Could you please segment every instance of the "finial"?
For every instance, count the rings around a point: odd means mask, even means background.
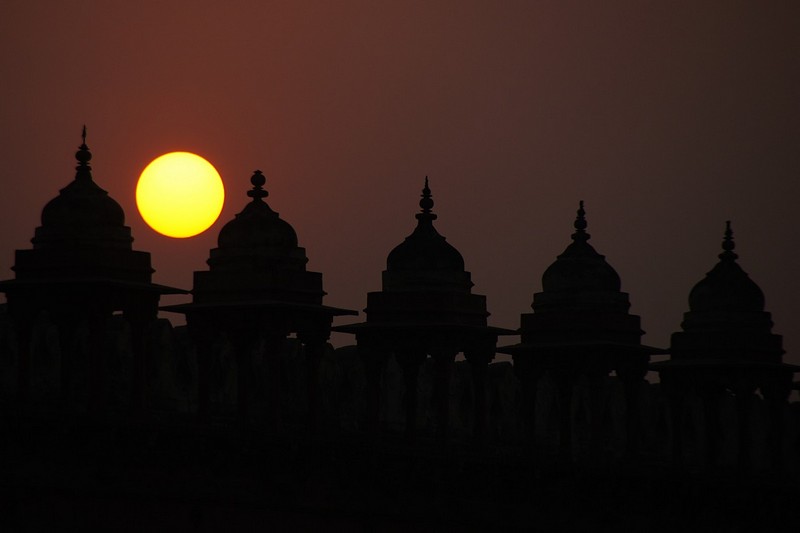
[[[576,219],[574,223],[574,228],[577,230],[572,234],[572,239],[576,241],[586,241],[590,239],[590,234],[586,233],[587,223],[585,217],[584,202],[582,199],[579,203],[579,208],[577,211],[577,215]]]
[[[264,198],[268,196],[268,192],[262,188],[266,182],[266,178],[260,170],[255,170],[250,180],[252,185],[253,185],[253,189],[247,192],[247,195],[255,201],[260,201]]]
[[[76,166],[76,179],[87,179],[91,180],[91,169],[89,163],[89,161],[93,158],[86,143],[86,127],[84,124],[82,131],[82,143],[75,155],[78,162],[78,166]]]
[[[421,199],[419,203],[422,212],[417,214],[416,217],[419,221],[426,220],[432,221],[436,219],[437,215],[433,214],[431,211],[434,205],[427,175],[425,178],[424,187],[422,190]]]
[[[734,260],[738,258],[738,255],[733,251],[735,248],[735,244],[733,240],[733,232],[731,227],[731,223],[728,219],[726,222],[726,228],[722,244],[723,252],[719,254],[719,258],[725,260]]]

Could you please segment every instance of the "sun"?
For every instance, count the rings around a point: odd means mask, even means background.
[[[146,223],[157,232],[173,238],[185,238],[194,236],[208,229],[219,218],[224,202],[224,187],[220,176],[216,169],[205,159],[195,154],[187,152],[170,152],[155,159],[141,172],[136,189],[136,201],[139,212]]]

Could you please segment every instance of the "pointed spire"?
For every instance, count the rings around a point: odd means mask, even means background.
[[[76,167],[76,180],[85,179],[91,180],[92,178],[89,162],[92,158],[92,154],[90,153],[89,148],[86,144],[86,127],[84,124],[82,132],[82,142],[75,156],[78,163]]]
[[[574,241],[587,241],[590,239],[590,235],[585,231],[587,227],[587,222],[585,217],[584,203],[582,199],[579,203],[579,208],[577,211],[577,216],[574,223],[575,233],[571,234]]]
[[[722,260],[728,260],[733,261],[737,259],[738,255],[733,251],[735,248],[735,244],[733,240],[733,232],[731,227],[731,223],[728,219],[726,222],[726,228],[724,238],[722,244],[723,251],[718,257]]]
[[[429,186],[428,176],[425,177],[424,187],[422,190],[421,199],[419,203],[421,210],[422,211],[415,216],[420,222],[425,221],[429,222],[436,219],[437,215],[431,212],[434,204]]]
[[[253,186],[252,190],[248,191],[247,195],[252,198],[254,202],[261,202],[263,198],[268,197],[268,192],[262,188],[266,182],[266,179],[261,170],[255,170],[250,181]]]

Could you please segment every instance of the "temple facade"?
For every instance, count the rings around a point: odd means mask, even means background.
[[[681,331],[672,334],[669,360],[653,364],[670,395],[674,432],[673,442],[675,457],[685,459],[692,452],[688,449],[700,450],[708,464],[716,464],[723,451],[725,440],[731,436],[723,428],[721,421],[724,411],[729,410],[735,420],[734,454],[741,468],[753,467],[753,431],[754,401],[757,392],[766,405],[767,418],[759,422],[765,426],[765,436],[772,466],[778,469],[783,467],[787,452],[784,448],[784,423],[788,398],[793,386],[793,377],[800,367],[783,362],[782,336],[772,333],[771,314],[765,311],[765,298],[761,289],[738,264],[731,224],[727,222],[718,263],[692,289],[689,295],[689,311],[685,313]],[[693,402],[700,406],[703,420],[702,431],[686,433],[688,405]]]
[[[546,374],[558,388],[561,454],[568,458],[572,456],[573,399],[575,385],[582,381],[587,385],[592,400],[587,414],[591,427],[591,439],[597,442],[591,447],[599,450],[606,404],[603,398],[604,382],[613,371],[624,386],[627,410],[627,431],[629,451],[635,452],[639,448],[641,417],[639,393],[648,368],[649,355],[664,352],[640,343],[643,333],[638,316],[629,314],[629,295],[621,291],[621,281],[617,273],[589,242],[584,206],[581,200],[577,214],[571,243],[542,276],[542,292],[534,294],[532,306],[534,312],[521,315],[520,344],[500,348],[501,352],[511,354],[524,391],[527,420],[531,437],[535,436],[535,402],[539,382]]]
[[[283,423],[283,399],[280,394],[281,356],[286,349],[287,338],[293,333],[302,345],[306,357],[307,377],[303,385],[307,392],[307,413],[309,426],[316,427],[319,409],[319,367],[329,336],[333,316],[357,314],[353,311],[323,305],[322,273],[306,271],[307,259],[304,248],[299,247],[295,230],[266,204],[267,191],[263,189],[266,179],[259,170],[251,178],[252,189],[246,193],[252,200],[219,232],[217,248],[211,250],[208,262],[209,270],[195,272],[191,303],[166,307],[166,310],[185,314],[198,357],[198,411],[201,418],[207,419],[214,410],[212,403],[212,385],[216,380],[214,369],[220,368],[218,340],[227,341],[234,348],[237,416],[241,421],[254,422],[251,407],[260,397],[264,401],[270,427],[277,430]],[[256,354],[264,363],[259,367],[254,364]]]
[[[125,225],[125,215],[119,204],[93,180],[90,163],[92,156],[86,143],[86,130],[84,126],[82,143],[76,154],[77,164],[75,177],[42,210],[40,226],[35,229],[32,249],[16,250],[13,279],[0,282],[0,290],[6,294],[8,316],[12,323],[15,336],[16,398],[20,407],[43,401],[80,410],[102,412],[113,406],[140,411],[148,408],[146,376],[148,362],[144,342],[146,329],[156,320],[160,295],[186,293],[186,291],[153,283],[150,253],[132,250],[131,229]],[[121,314],[129,333],[132,355],[127,361],[109,357],[108,323],[114,314]],[[57,346],[54,350],[36,349],[49,328],[54,331]]]
[[[368,425],[375,427],[379,423],[381,400],[380,382],[387,356],[395,357],[403,372],[406,416],[405,431],[410,436],[414,434],[417,421],[418,377],[421,365],[430,357],[434,366],[433,394],[439,437],[445,438],[448,430],[450,407],[450,381],[455,357],[461,352],[470,364],[474,394],[474,437],[482,439],[486,426],[486,380],[489,362],[494,359],[497,336],[514,332],[487,325],[486,297],[472,293],[471,273],[466,271],[462,255],[439,234],[432,223],[438,218],[432,211],[434,204],[426,176],[420,202],[420,212],[416,214],[417,226],[409,236],[389,253],[382,277],[382,290],[367,294],[366,322],[338,327],[337,331],[355,334],[358,348],[367,370],[368,397],[366,401],[369,408]]]
[[[730,224],[726,228],[718,264],[689,292],[689,308],[668,349],[643,345],[640,317],[629,313],[630,300],[615,269],[591,244],[583,201],[579,205],[570,244],[542,274],[542,287],[515,331],[490,325],[486,295],[476,294],[462,254],[436,230],[432,191],[426,177],[413,232],[388,253],[380,291],[367,293],[364,318],[333,327],[333,319],[359,313],[326,305],[321,273],[307,270],[307,256],[293,227],[267,204],[266,177],[255,170],[243,209],[221,228],[204,270],[195,271],[191,292],[155,284],[149,253],[134,250],[123,210],[93,179],[84,131],[74,179],[45,205],[29,249],[15,251],[12,279],[0,282],[8,303],[0,305],[0,432],[3,436],[1,500],[17,507],[0,515],[0,529],[51,529],[75,522],[74,507],[106,512],[111,524],[162,525],[164,517],[195,530],[246,529],[251,526],[402,530],[426,523],[431,529],[598,529],[598,523],[622,530],[643,529],[658,515],[670,531],[681,527],[674,512],[704,494],[694,510],[706,517],[716,512],[705,500],[745,512],[753,529],[777,530],[789,515],[776,513],[800,487],[800,404],[788,402],[798,368],[783,361],[782,337],[774,333],[761,290],[739,265]],[[703,529],[733,528],[741,522],[726,510]],[[331,330],[353,335],[353,344],[335,349],[329,342]],[[164,294],[188,294],[186,303],[159,307]],[[158,312],[184,314],[187,325],[175,327]],[[509,354],[513,362],[494,360],[496,353]]]

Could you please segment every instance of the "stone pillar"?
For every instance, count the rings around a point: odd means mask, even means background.
[[[252,360],[252,352],[253,344],[251,340],[240,334],[232,334],[229,339],[233,345],[237,367],[237,416],[241,422],[246,425],[249,421],[250,412],[251,390],[253,383]]]
[[[106,411],[108,398],[107,390],[108,382],[106,343],[106,322],[110,315],[99,309],[94,309],[88,314],[89,334],[88,345],[89,353],[87,358],[88,364],[88,384],[89,388],[88,395],[88,408],[91,413],[99,414]]]
[[[586,407],[588,412],[590,437],[589,452],[586,457],[592,464],[600,464],[605,450],[604,428],[603,417],[606,409],[610,407],[606,399],[608,373],[595,369],[585,375],[590,405]],[[638,415],[638,411],[633,412],[626,410],[628,420],[634,415]],[[628,430],[628,451],[630,452],[630,434]]]
[[[32,332],[32,320],[27,317],[20,318],[15,321],[15,330],[18,350],[17,399],[20,407],[26,406],[30,400],[31,378],[31,354]]]
[[[558,391],[560,423],[560,448],[559,452],[563,462],[572,463],[572,407],[573,385],[575,377],[572,372],[565,369],[553,370],[552,375]]]
[[[365,412],[364,427],[369,431],[378,431],[380,424],[381,398],[381,383],[388,351],[380,344],[367,336],[361,335],[357,337],[357,347],[359,356],[365,368]]]
[[[60,362],[60,397],[63,406],[68,406],[74,402],[73,393],[73,372],[76,354],[75,353],[76,332],[79,323],[75,315],[56,317],[59,342]]]
[[[403,371],[404,376],[405,392],[406,424],[405,428],[406,436],[410,439],[414,437],[416,433],[416,427],[418,396],[418,375],[421,364],[425,361],[427,355],[422,349],[406,348],[401,348],[396,353],[396,359]]]
[[[199,420],[206,423],[210,421],[211,415],[211,375],[214,350],[215,331],[205,319],[190,314],[187,318],[187,323],[196,352],[198,373],[197,394],[197,415]]]
[[[531,446],[536,446],[536,397],[538,393],[538,383],[544,374],[544,369],[531,354],[513,355],[514,372],[520,383],[522,391],[522,405],[521,414],[523,418],[524,437]]]
[[[434,361],[434,367],[433,400],[437,423],[436,432],[436,437],[441,441],[446,441],[449,435],[450,387],[451,374],[456,352],[445,350],[439,350],[431,354]]]
[[[465,351],[465,357],[470,365],[471,370],[474,394],[474,403],[473,410],[474,414],[473,437],[478,442],[485,442],[487,437],[488,412],[487,411],[487,388],[488,366],[490,362],[494,357],[494,349],[488,346],[481,346]]]
[[[265,385],[268,390],[268,408],[267,406],[268,427],[272,430],[277,432],[281,430],[283,425],[283,418],[282,405],[283,397],[281,389],[281,357],[283,353],[286,336],[285,334],[274,332],[270,332],[264,338],[265,352],[264,356],[267,368],[267,381]]]
[[[322,410],[320,394],[320,377],[319,372],[321,361],[327,347],[328,334],[322,329],[311,332],[302,332],[298,334],[298,340],[304,345],[307,373],[306,382],[308,407],[307,428],[311,433],[315,433],[319,430],[320,424],[320,414]]]
[[[148,328],[156,319],[158,298],[156,294],[155,299],[149,297],[135,304],[124,311],[124,315],[130,327],[133,356],[133,365],[131,379],[131,407],[133,412],[141,415],[146,411],[148,404],[147,395],[148,391],[147,372],[148,365],[147,348],[145,338]]]
[[[715,388],[707,386],[701,391],[701,398],[703,403],[705,423],[705,461],[709,468],[714,468],[719,461],[719,455],[721,451],[721,439],[720,406],[721,392]]]
[[[788,398],[792,388],[793,371],[775,371],[772,375],[768,376],[760,388],[762,394],[767,404],[769,416],[768,439],[768,450],[771,461],[770,467],[776,472],[785,471],[786,467],[783,447],[784,433],[784,415]]]
[[[740,384],[734,390],[736,401],[738,424],[738,465],[741,470],[746,472],[751,470],[753,465],[751,437],[750,413],[752,406],[754,388]]]
[[[684,458],[684,451],[683,440],[684,436],[683,427],[683,423],[685,404],[685,397],[687,393],[687,386],[684,380],[677,376],[674,371],[660,371],[660,378],[661,383],[667,393],[670,416],[672,444],[672,452],[673,460],[677,463],[683,462]]]
[[[626,357],[616,370],[617,375],[622,382],[624,390],[626,409],[626,428],[627,454],[634,456],[641,452],[642,432],[641,391],[647,371],[649,355],[631,355]]]

